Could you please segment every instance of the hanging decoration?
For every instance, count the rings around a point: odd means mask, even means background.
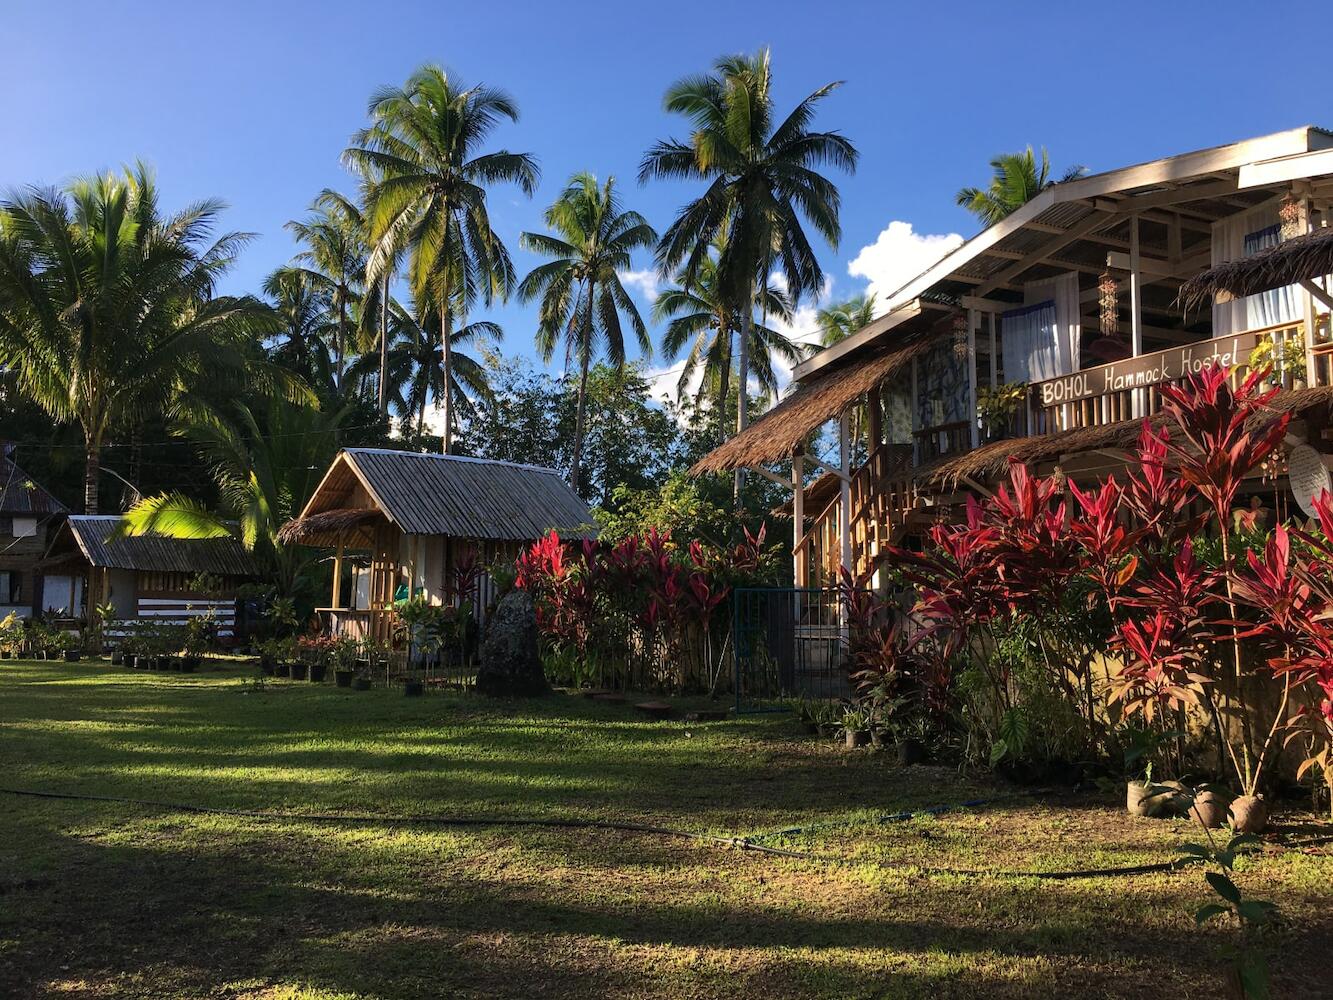
[[[1262,481],[1266,483],[1273,483],[1282,477],[1288,474],[1289,466],[1288,454],[1284,446],[1278,445],[1261,463]]]
[[[1103,337],[1114,338],[1118,336],[1119,330],[1118,301],[1118,281],[1110,271],[1106,269],[1100,277],[1098,286],[1100,313],[1100,332]]]
[[[1286,241],[1302,234],[1301,218],[1302,214],[1300,201],[1288,193],[1283,199],[1279,208],[1280,232],[1279,241]]]
[[[969,354],[968,347],[968,313],[960,311],[953,315],[953,352],[955,357],[960,360],[966,360]]]

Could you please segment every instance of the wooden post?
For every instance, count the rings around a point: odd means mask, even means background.
[[[913,461],[913,465],[919,465],[923,458],[919,453],[916,432],[918,428],[918,404],[919,382],[918,359],[913,356],[911,368],[910,409],[910,421]]]
[[[414,534],[411,537],[409,561],[409,578],[407,594],[408,601],[412,600],[415,594],[418,548],[419,536]]]
[[[1131,336],[1132,356],[1137,357],[1143,354],[1141,304],[1140,242],[1139,216],[1135,214],[1130,218],[1130,271],[1129,276],[1130,290]],[[1137,419],[1145,415],[1144,395],[1142,389],[1134,389],[1132,396],[1132,416]]]
[[[333,572],[331,607],[336,610],[341,607],[340,599],[344,552],[344,537],[340,532],[338,540],[334,563]]]
[[[1316,309],[1314,298],[1303,284],[1299,289],[1300,300],[1304,306],[1304,341],[1306,364],[1306,384],[1312,388],[1318,384],[1318,372],[1314,350],[1315,342]],[[1309,199],[1302,197],[1299,202],[1299,228],[1301,235],[1310,232],[1311,203]]]
[[[854,573],[852,562],[850,521],[851,515],[851,493],[850,488],[851,466],[851,448],[848,411],[844,409],[839,418],[839,452],[841,476],[840,481],[840,551],[841,565]]]
[[[804,488],[803,484],[804,468],[803,455],[799,448],[793,453],[792,466],[793,506],[792,510],[793,522],[793,582],[795,587],[802,588],[808,586],[808,566],[801,545],[805,532],[804,501]]]
[[[977,409],[978,382],[976,340],[976,330],[978,315],[977,309],[969,309],[967,315],[967,341],[968,411],[968,418],[970,429],[970,446],[974,449],[980,445],[980,433]]]
[[[993,391],[998,385],[998,378],[999,362],[997,354],[997,314],[993,312],[988,312],[988,320],[990,363],[990,387]]]
[[[873,456],[876,450],[883,442],[883,422],[881,386],[878,384],[866,393],[867,431],[867,457]]]

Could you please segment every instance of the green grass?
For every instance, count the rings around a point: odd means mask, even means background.
[[[1190,913],[1207,897],[1199,872],[1052,883],[1025,877],[924,876],[912,867],[1043,870],[1160,861],[1192,833],[1184,823],[1131,820],[1109,799],[1016,800],[980,810],[883,826],[873,816],[1009,790],[938,768],[895,768],[884,753],[849,752],[799,734],[790,717],[765,716],[708,724],[642,722],[630,709],[566,696],[512,703],[276,682],[265,692],[248,691],[238,670],[189,676],[134,673],[98,665],[0,662],[0,785],[275,811],[622,819],[734,836],[839,820],[845,823],[765,842],[845,858],[844,865],[784,860],[685,841],[608,831],[262,821],[117,804],[0,797],[0,996],[317,998],[418,997],[965,997],[1217,995],[1225,930],[1195,930]],[[1288,923],[1268,939],[1279,995],[1324,996],[1333,931],[1333,856],[1273,848],[1245,863],[1238,879],[1247,893],[1279,902]],[[1314,830],[1310,817],[1290,814],[1280,822]]]

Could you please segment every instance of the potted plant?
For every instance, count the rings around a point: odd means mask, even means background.
[[[869,745],[870,739],[870,723],[868,713],[863,709],[854,706],[845,710],[842,719],[842,726],[846,745],[848,749],[863,747]]]
[[[356,641],[347,637],[340,637],[334,644],[332,652],[336,686],[342,688],[350,688],[356,673],[359,652]]]
[[[991,388],[983,386],[977,389],[977,405],[978,415],[987,441],[996,441],[1009,436],[1016,431],[1014,418],[1021,412],[1028,398],[1028,383],[1012,382]]]
[[[9,659],[16,654],[22,643],[23,637],[23,622],[16,612],[11,612],[0,620],[0,659]]]
[[[1270,335],[1260,338],[1249,357],[1249,367],[1255,370],[1270,369],[1270,378],[1286,390],[1297,390],[1306,388],[1307,368],[1305,348],[1303,341],[1294,337],[1284,337],[1277,341]]]

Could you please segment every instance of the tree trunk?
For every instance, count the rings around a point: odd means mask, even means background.
[[[441,306],[442,378],[440,401],[443,421],[442,434],[442,453],[446,455],[451,454],[452,443],[451,362],[451,316],[449,308],[449,297],[447,293]]]
[[[83,514],[99,514],[98,506],[99,500],[100,443],[86,436],[85,441],[85,464],[84,501]]]
[[[724,326],[719,326],[719,336],[725,335],[725,348],[720,375],[717,399],[718,445],[724,444],[727,438],[726,407],[729,396],[731,372],[731,331]]]
[[[590,345],[586,343],[581,351],[580,378],[576,407],[576,418],[570,474],[570,486],[577,492],[581,465],[581,456],[583,444],[587,385],[589,376],[590,354]]]
[[[389,279],[387,272],[382,281],[380,311],[380,348],[379,371],[377,390],[378,398],[377,403],[381,416],[387,415],[387,399],[386,384],[388,348],[387,344],[388,330],[388,313]]]
[[[752,335],[754,294],[752,285],[746,291],[743,311],[741,317],[741,328],[737,356],[738,381],[737,394],[738,413],[736,426],[738,434],[744,431],[748,425],[748,384],[750,339]],[[733,489],[735,505],[738,509],[741,505],[741,495],[745,479],[744,469],[737,469],[734,475]]]
[[[335,387],[341,392],[343,385],[346,333],[346,302],[345,295],[340,293],[338,330],[336,350],[336,362]]]

